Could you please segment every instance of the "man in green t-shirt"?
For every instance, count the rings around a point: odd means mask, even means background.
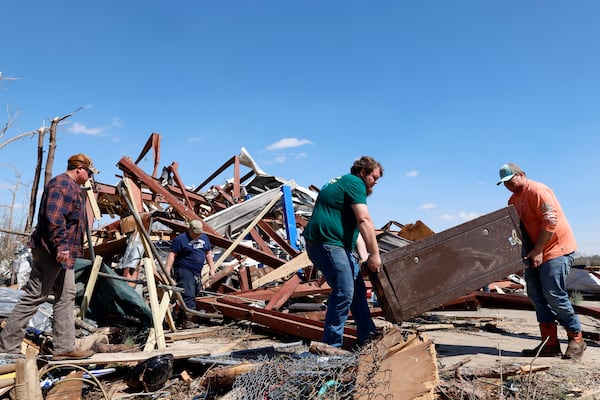
[[[371,194],[374,186],[383,174],[383,169],[380,163],[368,156],[363,156],[352,165],[350,173],[331,180],[320,191],[311,217],[304,231],[308,256],[316,267],[322,274],[332,289],[328,299],[323,342],[341,348],[345,323],[350,310],[356,322],[359,346],[363,344],[373,337],[377,332],[371,317],[366,297],[365,283],[360,273],[359,258],[366,258],[366,264],[371,271],[378,272],[382,266],[373,223],[367,207],[367,196]],[[364,243],[364,247],[356,245],[360,234],[359,243]]]

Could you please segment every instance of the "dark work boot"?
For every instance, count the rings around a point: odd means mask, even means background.
[[[554,322],[544,322],[539,324],[542,343],[532,349],[522,349],[522,355],[528,357],[561,357],[562,355],[557,336],[557,324]]]
[[[182,329],[194,329],[199,327],[199,325],[194,322],[190,319],[185,319],[182,325]]]
[[[187,313],[183,312],[180,315],[180,323],[179,325],[180,329],[192,329],[197,328],[200,326],[191,320],[191,318]]]
[[[568,346],[563,358],[568,359],[576,359],[581,358],[583,354],[587,347],[585,342],[582,337],[582,332],[566,332],[569,339]]]

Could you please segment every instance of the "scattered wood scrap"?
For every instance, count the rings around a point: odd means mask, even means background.
[[[494,379],[504,379],[511,376],[526,376],[535,373],[549,370],[551,367],[547,365],[534,366],[530,365],[507,365],[500,368],[487,368],[473,371],[472,369],[468,374],[464,374],[461,369],[466,364],[472,360],[468,357],[457,363],[443,369],[439,372],[443,376],[449,376],[453,379],[442,379],[437,386],[437,391],[441,398],[451,399],[458,398],[467,398],[475,400],[485,400],[490,399],[490,392],[485,390],[480,383],[483,378]],[[499,381],[496,386],[500,385],[503,383]]]
[[[435,388],[439,382],[436,354],[434,344],[424,336],[412,333],[406,339],[396,327],[385,332],[380,340],[375,343],[373,352],[364,352],[358,367],[356,399],[383,398],[394,398],[410,400],[417,399],[421,400],[434,399]]]
[[[344,332],[344,348],[338,349],[321,343],[326,300],[330,290],[310,261],[302,246],[301,232],[310,217],[318,190],[313,184],[309,189],[264,173],[244,148],[198,185],[185,185],[181,178],[177,161],[165,166],[158,177],[160,134],[153,133],[136,161],[124,156],[117,164],[124,178],[116,185],[92,181],[87,192],[90,212],[97,220],[106,215],[119,219],[95,230],[86,250],[94,262],[82,267],[87,273],[80,283],[87,286],[81,304],[78,327],[90,334],[85,346],[94,346],[97,353],[89,359],[57,361],[44,358],[43,346],[27,340],[31,347],[37,347],[49,366],[86,365],[133,367],[155,356],[170,354],[177,360],[206,358],[209,362],[226,353],[232,355],[259,330],[275,340],[289,336],[311,342],[310,352],[334,359],[349,358],[333,381],[331,390],[347,385],[352,375],[356,377],[356,399],[379,397],[430,400],[441,391],[458,393],[476,378],[496,379],[500,376],[531,374],[544,368],[508,367],[487,369],[464,375],[458,366],[453,372],[461,383],[441,382],[437,368],[435,345],[421,332],[436,329],[452,329],[460,326],[460,321],[409,325],[413,330],[400,330],[398,326],[387,327],[377,324],[381,337],[358,351],[356,330],[350,321]],[[503,293],[520,288],[519,284],[499,280],[521,268],[519,237],[514,210],[508,207],[436,235],[421,221],[405,225],[392,221],[378,231],[378,243],[383,254],[384,268],[380,274],[368,276],[365,283],[370,294],[374,290],[370,311],[375,320],[399,323],[438,308],[474,309],[492,303],[519,308],[531,308],[527,298]],[[204,295],[196,298],[196,307],[189,311],[195,320],[214,326],[177,331],[171,313],[174,307],[185,307],[171,277],[164,273],[162,256],[169,249],[163,245],[185,230],[190,219],[202,219],[217,258],[217,274],[203,278]],[[242,359],[231,365],[209,369],[199,383],[224,393],[231,388],[235,380],[265,363]],[[138,279],[116,278],[116,269],[134,234],[141,238],[141,263],[137,266]],[[0,391],[18,387],[28,392],[26,398],[36,399],[35,379],[25,378],[27,360],[20,360],[13,366],[17,372]],[[118,336],[117,329],[100,342],[92,336],[103,328],[112,328],[115,321],[135,330],[139,338],[135,345],[109,341]],[[223,332],[231,321],[247,328],[248,332],[227,338]],[[154,156],[153,171],[147,174],[138,164],[152,147]],[[587,312],[598,318],[600,310],[577,307],[578,313]],[[179,379],[190,388],[192,379],[184,370]],[[499,293],[471,292],[487,285]],[[473,398],[485,398],[486,393],[474,387]],[[68,391],[81,393],[81,386],[70,385]],[[329,382],[322,382],[318,388],[327,391]],[[484,320],[467,322],[481,327]],[[231,168],[233,173],[225,177],[220,175]],[[351,359],[359,353],[358,365]],[[100,322],[100,329],[90,322]]]

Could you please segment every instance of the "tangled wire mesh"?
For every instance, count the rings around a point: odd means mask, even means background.
[[[236,399],[255,400],[299,400],[350,399],[359,391],[369,398],[368,393],[374,388],[356,387],[358,365],[364,352],[338,356],[322,356],[306,353],[299,355],[284,356],[272,359],[265,359],[259,360],[258,366],[251,372],[238,376],[234,382],[233,389],[230,394]],[[368,359],[372,369],[360,373],[373,374],[378,363]],[[364,382],[369,382],[369,379],[360,379]]]

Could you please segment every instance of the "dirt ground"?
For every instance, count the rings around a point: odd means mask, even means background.
[[[520,382],[513,383],[513,379],[507,379],[503,382],[497,380],[491,385],[501,385],[505,398],[534,399],[565,399],[569,398],[588,399],[600,399],[600,376],[597,369],[600,364],[600,346],[598,342],[587,340],[587,350],[580,360],[565,360],[558,358],[535,358],[521,356],[521,350],[525,348],[534,348],[540,341],[538,326],[533,311],[483,308],[475,311],[448,311],[427,313],[423,316],[427,323],[418,323],[424,334],[435,343],[441,376],[454,365],[465,363],[460,368],[461,374],[467,376],[480,370],[516,365],[549,366],[548,370],[520,378]],[[584,332],[600,332],[600,320],[585,316],[579,316]],[[564,329],[559,328],[559,336],[562,351],[566,351],[567,339]],[[584,301],[582,305],[600,307],[600,301]],[[443,327],[440,329],[428,330],[427,325]],[[445,323],[452,323],[455,328],[443,328]]]
[[[522,348],[534,348],[540,341],[538,328],[533,311],[482,308],[475,311],[450,311],[425,313],[420,317],[402,324],[401,329],[417,330],[425,337],[431,339],[435,345],[441,384],[437,391],[438,399],[467,400],[517,399],[523,400],[554,399],[569,399],[600,400],[600,377],[597,372],[600,361],[600,344],[587,339],[587,349],[581,360],[565,360],[558,358],[541,358],[521,357]],[[198,386],[202,372],[195,370],[189,362],[176,372],[162,391],[164,398],[186,400],[202,398],[203,391]],[[516,376],[504,376],[500,378],[482,378],[479,372],[489,370],[505,370],[519,366],[548,367],[547,370]],[[245,333],[234,329],[230,334],[237,346],[247,344],[251,348],[279,344],[277,336],[271,336],[264,344],[255,331],[249,340],[240,341]],[[127,393],[127,386],[118,379],[112,386],[107,384],[107,390],[113,394],[122,391],[117,398],[148,398],[149,394],[137,397]],[[585,316],[579,316],[585,332],[600,332],[600,320]],[[194,346],[206,345],[215,348],[217,339],[194,340]],[[184,383],[178,374],[184,369],[192,374],[192,382]],[[566,351],[567,339],[564,330],[558,328],[562,351]],[[444,384],[459,388],[459,393],[446,391]],[[583,302],[586,306],[600,307],[600,302]],[[225,328],[220,334],[219,340],[226,340]],[[87,395],[88,399],[100,399],[103,397]],[[237,398],[226,395],[209,398]],[[377,319],[377,324],[386,325],[385,321]]]

